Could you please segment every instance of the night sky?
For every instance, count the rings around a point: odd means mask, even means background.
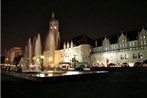
[[[48,29],[49,29],[48,25],[50,18],[51,20],[51,14],[53,10],[54,12],[56,17],[59,21],[59,29],[62,41],[67,40],[69,40],[74,37],[81,34],[85,34],[89,36],[89,37],[93,39],[100,38],[106,35],[116,34],[117,33],[121,31],[127,32],[128,31],[139,29],[143,26],[147,27],[147,0],[2,0],[1,29],[1,44],[2,54],[4,50],[4,48],[8,49],[11,47],[17,46],[23,48],[24,50],[24,48],[27,43],[29,38],[33,38],[35,35],[36,37],[39,32],[41,35],[42,42],[44,42],[48,33]]]

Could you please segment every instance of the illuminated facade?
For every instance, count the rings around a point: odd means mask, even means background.
[[[50,66],[48,65],[59,66],[60,63],[68,63],[73,64],[73,62],[85,62],[94,66],[103,66],[107,67],[108,64],[113,63],[119,66],[120,65],[123,63],[129,63],[130,67],[131,66],[136,62],[141,62],[147,59],[147,32],[143,27],[142,30],[139,32],[135,32],[124,34],[125,33],[120,33],[120,35],[116,37],[111,36],[112,39],[116,41],[114,42],[113,42],[108,38],[101,39],[101,43],[96,40],[95,43],[95,47],[91,48],[93,47],[89,44],[79,44],[78,46],[74,46],[72,40],[71,42],[67,42],[63,44],[63,49],[59,50],[57,50],[57,48],[53,51],[50,51],[50,49],[44,51],[44,62],[43,62],[45,67]],[[51,34],[54,34],[54,39],[59,39],[54,41],[49,41],[51,42],[50,47],[51,47],[53,42],[58,43],[60,37],[59,36],[58,26],[59,24],[57,20],[55,20],[54,15],[55,14],[52,14],[52,18],[50,24],[50,30],[49,30]],[[135,39],[131,39],[133,35],[135,35],[134,38]],[[57,47],[58,46],[56,44],[55,47]],[[131,36],[128,35],[130,34]],[[100,45],[97,44],[99,43]]]
[[[137,35],[135,40],[129,40],[129,38],[127,36],[122,33],[121,34],[118,38],[117,43],[115,43],[111,44],[110,40],[107,38],[105,38],[102,42],[102,46],[99,46],[92,48],[91,57],[91,64],[93,64],[95,66],[106,66],[110,63],[113,63],[119,65],[126,62],[127,64],[128,62],[130,66],[134,66],[132,65],[136,62],[141,62],[147,59],[147,32],[143,27],[142,30],[135,35]],[[132,35],[136,33],[132,33],[131,37]],[[97,40],[96,43],[95,41],[96,45],[97,45]]]
[[[45,67],[49,66],[47,65],[59,66],[60,63],[64,64],[65,63],[69,63],[71,64],[75,62],[81,62],[90,63],[90,54],[91,46],[88,44],[84,44],[77,46],[73,47],[71,46],[67,47],[63,47],[65,48],[60,50],[55,50],[55,56],[54,63],[52,63],[53,58],[49,57],[50,53],[49,55],[50,52],[49,51],[45,51],[44,54],[44,65],[46,65]],[[68,46],[68,43],[67,44]]]
[[[5,59],[5,63],[9,64],[13,64],[13,61],[15,57],[23,55],[22,54],[22,49],[19,47],[14,47],[10,48],[10,50],[8,50],[5,56],[6,56]]]

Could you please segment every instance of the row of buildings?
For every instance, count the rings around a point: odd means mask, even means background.
[[[91,62],[95,65],[99,65],[101,63],[105,62],[105,66],[109,63],[121,64],[125,62],[129,63],[130,66],[134,66],[132,65],[136,62],[141,62],[147,59],[147,32],[143,27],[141,30],[137,32],[137,31],[130,32],[124,33],[120,33],[120,36],[114,36],[110,37],[110,39],[105,37],[101,44],[101,46],[97,46],[97,41],[95,42],[96,46],[92,48],[91,57]],[[112,44],[111,42],[112,39]],[[116,41],[113,41],[114,40]]]
[[[141,30],[138,30],[130,32],[121,32],[116,35],[114,35],[106,37],[99,39],[93,40],[88,37],[84,35],[82,35],[73,39],[70,41],[64,42],[63,46],[63,50],[59,48],[60,44],[60,40],[59,25],[58,20],[56,20],[54,14],[52,14],[52,16],[51,20],[49,24],[49,40],[46,41],[50,41],[48,44],[48,49],[42,52],[43,54],[39,57],[43,56],[42,60],[41,60],[44,67],[53,66],[58,66],[61,64],[69,64],[74,65],[79,63],[83,63],[88,64],[95,66],[103,66],[107,67],[109,65],[107,64],[113,63],[117,65],[118,66],[125,62],[130,64],[128,65],[132,66],[136,62],[142,62],[147,59],[147,32],[145,28],[141,28]],[[37,64],[41,64],[41,62],[39,60],[35,60],[37,61],[33,61]]]
[[[53,58],[49,55],[49,51],[44,51],[44,65],[50,65],[52,60],[54,65],[58,65],[61,63],[72,63],[76,61],[77,62],[84,62],[94,66],[103,66],[107,67],[108,64],[113,63],[117,65],[119,65],[125,62],[129,63],[130,66],[134,66],[132,65],[136,62],[141,62],[147,59],[147,32],[144,27],[141,30],[129,32],[121,32],[116,35],[113,35],[109,37],[105,37],[100,39],[94,40],[90,40],[90,38],[84,35],[75,38],[68,42],[64,42],[63,47],[63,49],[57,50],[55,50],[54,58]],[[51,21],[50,24],[51,27],[54,32],[53,28],[54,29],[58,30],[57,29],[51,26],[54,26],[58,28],[58,25],[55,25],[57,21]],[[94,46],[93,44],[94,42]]]

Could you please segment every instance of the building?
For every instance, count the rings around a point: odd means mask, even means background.
[[[147,59],[147,30],[146,32],[145,28],[142,28],[140,32],[132,31],[134,32],[127,32],[126,34],[122,32],[121,31],[120,36],[112,36],[109,38],[105,37],[103,41],[102,39],[101,45],[97,46],[99,45],[97,44],[101,42],[99,40],[95,40],[95,46],[97,47],[93,47],[91,53],[90,57],[91,63],[92,64],[95,66],[103,66],[108,67],[106,66],[110,63],[113,63],[119,65],[126,62],[127,64],[128,62],[130,66],[133,66],[135,62],[141,62]]]
[[[22,54],[22,49],[19,47],[13,47],[11,48],[9,49],[11,50],[8,50],[5,56],[5,63],[9,64],[13,64],[14,58],[20,56],[22,56],[23,52]]]

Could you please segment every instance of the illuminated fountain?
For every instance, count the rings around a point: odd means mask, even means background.
[[[32,61],[32,48],[31,39],[29,37],[28,46],[28,64],[31,65]]]
[[[46,41],[46,50],[47,50],[49,55],[48,55],[47,59],[48,58],[47,60],[49,61],[48,64],[50,65],[54,63],[55,47],[55,41],[53,33],[49,33]]]
[[[32,46],[31,39],[32,38],[29,38],[27,46],[26,45],[25,50],[24,57],[21,59],[20,64],[22,67],[22,69],[25,71],[26,70],[30,71],[31,70],[37,71],[35,70],[39,71],[42,67],[43,63],[42,58],[43,60],[42,54],[41,41],[40,34],[38,34],[37,38],[35,37],[33,41],[33,45]]]
[[[43,62],[41,60],[42,51],[41,42],[40,34],[39,33],[35,42],[34,55],[32,65],[33,66],[38,70],[42,67],[41,65]]]
[[[25,50],[23,58],[21,58],[19,66],[20,64],[23,70],[27,70],[30,69],[30,65],[32,64],[32,49],[31,38],[29,38],[28,43],[25,47]]]

